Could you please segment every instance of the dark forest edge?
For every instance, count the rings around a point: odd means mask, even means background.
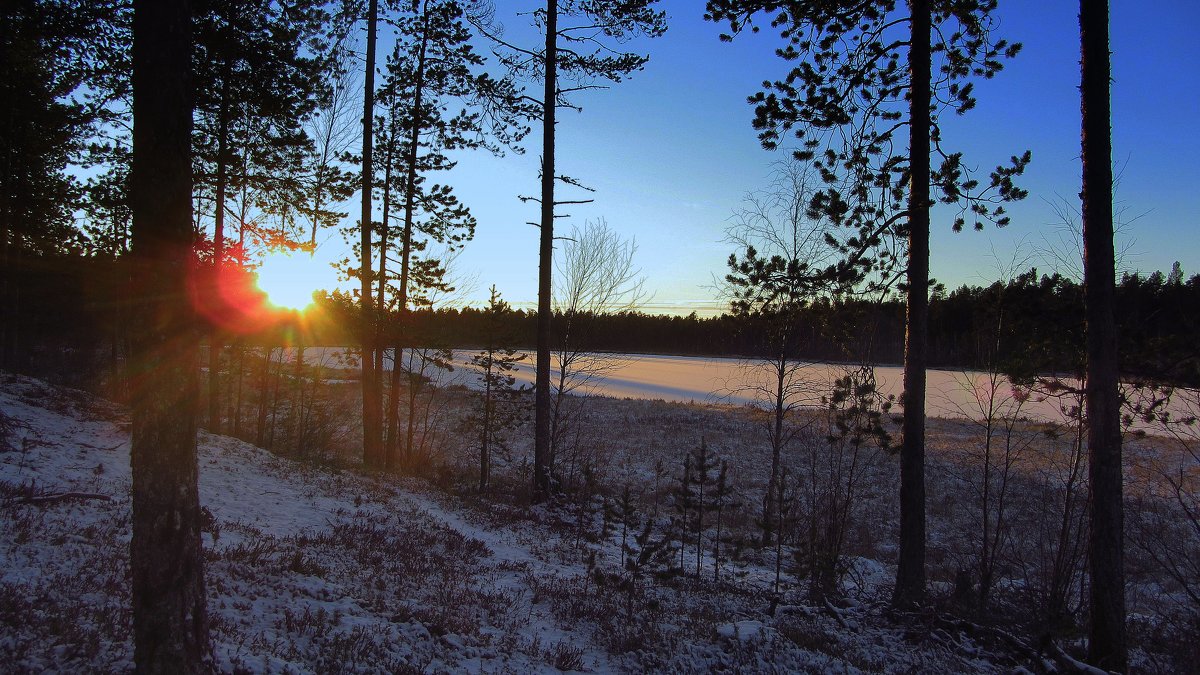
[[[1044,373],[1079,374],[1083,367],[1082,337],[1084,329],[1082,286],[1068,277],[1030,270],[1009,281],[935,292],[930,299],[930,367],[991,370],[1022,378]],[[122,298],[124,263],[110,259],[80,255],[28,258],[15,279],[24,300],[13,325],[20,327],[4,354],[4,368],[82,385],[125,358],[127,313]],[[1200,274],[1185,278],[1178,264],[1170,273],[1124,274],[1117,286],[1116,309],[1124,378],[1185,386],[1200,386],[1200,361],[1192,338],[1200,329]],[[764,352],[764,330],[755,320],[724,314],[710,317],[649,314],[637,311],[583,316],[588,351],[724,357],[756,357]],[[895,363],[902,359],[904,304],[902,300],[818,299],[800,312],[805,334],[797,356],[808,360]],[[416,344],[453,348],[474,347],[483,342],[488,318],[482,308],[415,309],[410,320]],[[303,316],[303,342],[310,346],[345,346],[359,343],[354,330],[358,310],[346,295],[320,295]],[[537,312],[518,309],[507,312],[503,320],[518,345],[533,346]],[[297,322],[283,322],[269,330],[244,336],[249,343],[275,346],[289,344],[296,338]]]

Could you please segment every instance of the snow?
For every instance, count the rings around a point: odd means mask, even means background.
[[[203,535],[214,663],[221,672],[488,672],[551,673],[570,668],[587,672],[1002,672],[1018,665],[1010,655],[961,636],[889,619],[883,611],[892,567],[871,557],[854,557],[845,590],[849,599],[837,609],[805,606],[798,589],[773,611],[771,556],[725,561],[720,582],[678,575],[648,576],[635,589],[631,605],[620,567],[619,535],[580,544],[574,532],[575,513],[564,506],[519,507],[446,494],[423,481],[291,461],[232,438],[202,433],[199,437],[200,500],[213,518]],[[0,663],[12,671],[125,672],[132,670],[128,575],[130,525],[128,412],[105,401],[30,379],[0,374],[0,421],[7,430],[0,445]],[[734,429],[731,413],[645,402],[609,402],[596,409],[606,415],[652,418],[680,431],[693,416],[709,414]],[[647,476],[642,463],[654,455],[634,430],[609,423],[614,445],[612,458],[628,476]],[[37,504],[21,503],[23,497],[72,492],[104,496]],[[688,435],[675,431],[672,448]]]

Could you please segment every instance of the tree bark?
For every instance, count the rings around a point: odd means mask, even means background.
[[[369,468],[380,468],[382,464],[382,408],[378,374],[375,369],[374,351],[377,347],[377,331],[372,294],[372,208],[371,204],[373,183],[372,156],[375,64],[376,56],[376,30],[378,19],[378,0],[370,0],[368,9],[367,42],[364,89],[361,196],[360,247],[360,263],[362,319],[360,324],[362,345],[361,370],[363,405],[363,424],[364,464]]]
[[[131,176],[133,281],[141,327],[133,333],[132,451],[132,534],[130,549],[136,672],[145,673],[197,673],[209,671],[209,652],[197,482],[196,437],[196,409],[200,396],[198,343],[195,312],[187,298],[186,275],[193,258],[191,144],[192,114],[190,63],[192,40],[190,10],[187,0],[136,0],[134,4],[133,80],[134,148]]]
[[[1086,327],[1086,400],[1088,416],[1089,477],[1091,486],[1089,554],[1090,575],[1090,619],[1088,661],[1106,670],[1124,672],[1127,668],[1123,558],[1123,495],[1117,331],[1114,318],[1115,270],[1111,156],[1110,65],[1107,1],[1080,0],[1081,51],[1081,93],[1083,185],[1081,194],[1084,256],[1084,284]]]
[[[421,111],[424,101],[425,74],[429,33],[429,10],[427,4],[423,8],[423,25],[415,75],[410,134],[408,142],[406,161],[404,223],[401,239],[401,269],[399,283],[398,316],[398,337],[394,345],[396,361],[392,377],[393,392],[398,397],[401,376],[399,365],[406,343],[410,343],[408,310],[413,231],[415,224],[417,165],[419,154],[420,134],[423,123]],[[411,464],[414,460],[412,445],[414,434],[414,401],[411,390],[414,385],[410,379],[410,405],[403,451],[404,462]],[[399,438],[393,440],[390,434],[388,445],[389,457],[398,452]],[[394,421],[398,433],[398,399],[392,408],[394,412],[389,421],[389,431]]]
[[[930,202],[930,164],[931,12],[928,0],[910,0],[912,36],[909,53],[910,83],[910,188],[909,195],[906,335],[904,360],[902,444],[900,451],[900,528],[897,576],[892,603],[897,607],[908,607],[923,601],[925,592],[925,511],[924,442],[928,305]]]
[[[535,440],[533,494],[535,500],[544,499],[550,492],[550,395],[552,259],[553,251],[555,156],[555,120],[557,93],[557,0],[547,0],[543,116],[543,147],[541,189],[541,208],[539,258],[539,281],[536,346],[535,415]]]
[[[227,167],[229,111],[228,92],[231,67],[227,59],[222,68],[221,100],[218,113],[218,140],[214,220],[213,281],[211,292],[219,292],[224,251],[224,221],[227,185]],[[209,432],[216,434],[221,433],[220,396],[220,362],[223,345],[220,326],[214,325],[209,330],[208,420]]]

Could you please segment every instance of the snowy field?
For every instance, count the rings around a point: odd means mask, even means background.
[[[424,673],[647,672],[976,673],[1068,671],[1073,662],[1062,652],[1037,653],[1007,632],[939,611],[902,616],[887,612],[895,523],[894,461],[882,452],[871,456],[838,598],[822,607],[809,605],[792,564],[784,564],[780,595],[772,593],[776,560],[771,551],[730,542],[721,550],[720,578],[706,549],[700,576],[691,575],[698,557],[685,547],[680,561],[634,578],[622,564],[621,532],[605,525],[601,499],[535,506],[504,498],[504,488],[527,480],[526,448],[520,443],[496,464],[499,495],[485,500],[470,492],[472,449],[461,439],[446,445],[436,483],[291,461],[232,438],[200,434],[200,499],[210,518],[203,535],[215,667],[222,672],[357,672]],[[122,672],[131,670],[128,559],[130,528],[129,422],[126,411],[102,400],[26,378],[0,374],[0,661],[8,672]],[[671,472],[701,435],[735,467],[735,482],[746,506],[726,523],[733,534],[754,532],[753,515],[767,453],[756,415],[732,408],[596,398],[578,417],[577,451],[605,472],[590,479],[609,486],[634,485],[644,518],[665,523]],[[966,424],[931,419],[931,487],[931,551],[950,551],[973,535],[954,455],[973,432]],[[931,558],[934,598],[947,598],[955,561]],[[1134,661],[1150,672],[1160,662],[1137,650]],[[1151,613],[1152,606],[1134,599],[1130,611]]]

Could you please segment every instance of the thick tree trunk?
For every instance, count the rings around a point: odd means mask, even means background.
[[[929,207],[930,163],[931,11],[927,0],[910,0],[912,34],[910,50],[910,190],[909,197],[906,335],[904,360],[902,444],[900,451],[900,530],[897,575],[892,605],[903,607],[923,602],[925,592],[925,513],[924,438],[926,383],[930,216]]]
[[[363,405],[363,424],[364,464],[369,468],[380,468],[382,464],[382,404],[379,378],[375,368],[374,354],[377,347],[377,331],[372,292],[372,209],[371,205],[373,181],[372,157],[375,61],[376,57],[376,31],[378,19],[378,0],[369,0],[366,61],[364,85],[361,198],[360,245],[360,263],[362,319],[360,325],[362,346],[361,367]]]
[[[553,244],[555,166],[555,120],[557,93],[557,0],[547,0],[544,91],[543,100],[543,143],[539,256],[539,280],[536,347],[535,412],[535,442],[533,488],[534,500],[544,499],[550,492],[550,408],[551,314],[551,291]]]
[[[192,259],[191,168],[190,9],[187,1],[136,0],[134,6],[133,78],[134,147],[131,186],[133,221],[134,297],[139,299],[140,330],[134,332],[132,418],[132,509],[131,570],[136,671],[144,673],[198,673],[210,670],[196,459],[196,409],[200,396],[196,318],[186,292],[186,274]]]
[[[1088,657],[1091,663],[1106,670],[1125,671],[1127,667],[1123,557],[1123,499],[1118,357],[1116,327],[1114,319],[1115,267],[1111,161],[1110,62],[1107,1],[1080,0],[1082,151],[1083,170],[1082,207],[1086,328],[1089,473],[1091,487],[1089,552],[1090,570],[1090,621]]]

